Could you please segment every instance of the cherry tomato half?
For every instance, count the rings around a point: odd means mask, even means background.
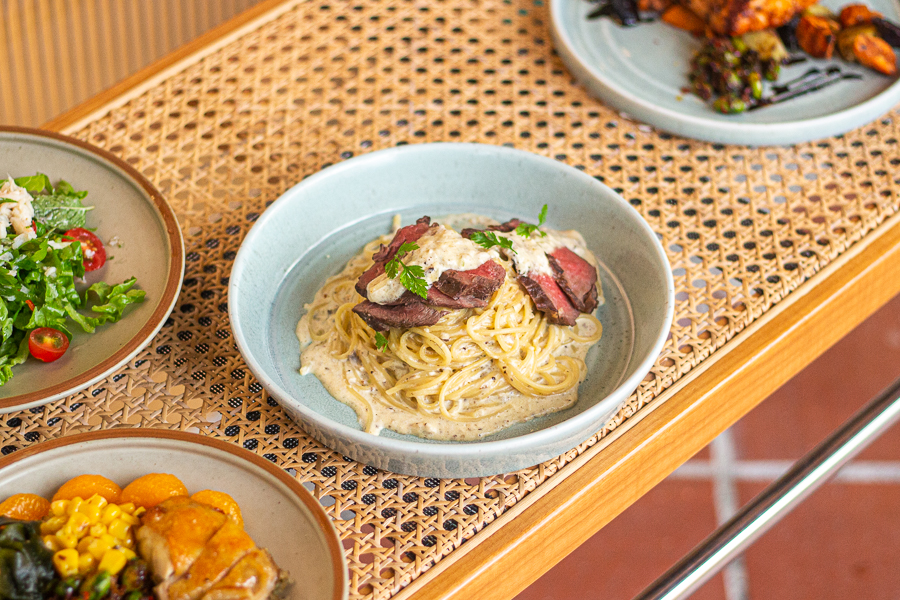
[[[56,360],[62,356],[66,351],[69,345],[69,341],[65,334],[58,330],[52,328],[42,327],[32,330],[29,336],[29,350],[32,356],[39,360],[46,362],[51,362]]]
[[[90,231],[82,228],[74,228],[65,232],[64,237],[74,240],[79,241],[82,247],[84,259],[83,260],[85,271],[88,272],[98,269],[104,265],[106,261],[106,254],[105,249],[100,239]]]

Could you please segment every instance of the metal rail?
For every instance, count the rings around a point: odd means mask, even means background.
[[[871,401],[815,448],[795,463],[787,473],[769,486],[665,573],[638,595],[634,600],[674,600],[686,598],[696,590],[825,482],[830,477],[892,425],[900,419],[900,378]]]

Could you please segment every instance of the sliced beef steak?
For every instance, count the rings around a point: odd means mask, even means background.
[[[430,217],[424,215],[414,224],[400,228],[388,246],[383,245],[373,255],[374,265],[360,275],[355,288],[361,296],[366,297],[366,290],[370,282],[385,271],[384,265],[392,259],[402,244],[418,240],[429,228],[438,225],[430,223]]]
[[[598,305],[597,276],[596,267],[564,246],[547,255],[549,263],[554,272],[554,276],[559,286],[566,294],[577,309],[584,313],[592,313]]]
[[[569,300],[567,296],[551,276],[538,273],[531,273],[527,276],[519,275],[518,280],[526,290],[534,302],[536,307],[547,315],[550,322],[555,324],[571,326],[575,324],[580,312]]]
[[[485,306],[493,293],[500,287],[505,279],[506,273],[504,268],[493,260],[489,260],[476,268],[465,271],[447,270],[441,276],[432,286],[447,296],[456,300],[466,297],[485,301],[479,306]]]
[[[356,305],[353,309],[370,327],[377,331],[386,332],[392,327],[405,328],[434,325],[447,312],[437,310],[420,302],[416,302],[389,306],[377,304],[366,300]]]

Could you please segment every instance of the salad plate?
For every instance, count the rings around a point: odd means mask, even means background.
[[[179,293],[184,271],[184,245],[176,216],[161,194],[136,170],[112,154],[76,139],[45,131],[0,126],[0,173],[14,177],[32,176],[39,172],[48,175],[54,185],[60,180],[68,181],[76,190],[88,191],[83,204],[94,207],[87,212],[86,226],[106,245],[108,260],[104,266],[86,275],[83,287],[102,280],[114,285],[132,277],[138,279],[135,288],[146,291],[145,301],[127,307],[120,321],[99,326],[91,335],[76,326],[68,351],[56,362],[44,363],[32,358],[13,368],[13,377],[0,388],[0,413],[35,407],[75,393],[108,375],[134,357],[157,333],[172,310]]]
[[[0,459],[0,499],[18,493],[33,493],[48,498],[69,478],[82,474],[100,474],[122,486],[147,473],[170,473],[179,478],[191,493],[206,489],[225,492],[235,499],[241,509],[246,531],[258,546],[267,549],[280,567],[288,571],[294,582],[288,600],[342,600],[348,597],[348,571],[341,544],[336,531],[320,503],[292,477],[265,459],[222,440],[185,432],[153,429],[116,429],[73,435],[34,445]]]
[[[365,464],[399,473],[435,477],[464,477],[496,474],[528,467],[564,453],[599,431],[650,370],[669,332],[674,308],[673,278],[663,250],[654,232],[632,207],[608,187],[576,169],[547,158],[509,148],[485,145],[440,143],[405,146],[364,155],[327,168],[288,190],[266,210],[244,241],[235,260],[229,284],[229,313],[237,344],[254,375],[295,421],[325,444]],[[427,214],[440,223],[442,216],[472,212],[503,221],[514,217],[533,218],[548,204],[547,226],[558,229],[579,229],[600,263],[600,276],[606,301],[597,311],[604,334],[587,356],[588,374],[580,386],[578,403],[566,410],[527,421],[472,442],[433,441],[384,429],[378,436],[362,431],[354,410],[334,399],[314,375],[300,376],[300,346],[294,330],[317,290],[369,241],[391,231],[392,218],[398,214],[406,225]]]
[[[891,110],[900,100],[900,81],[855,64],[846,63],[837,58],[830,60],[811,59],[799,64],[783,67],[778,81],[789,81],[815,67],[823,69],[839,64],[843,71],[859,74],[862,78],[846,80],[786,102],[735,115],[720,114],[698,97],[682,90],[689,86],[690,60],[701,44],[700,40],[659,20],[630,27],[621,27],[609,18],[586,18],[598,6],[586,0],[551,0],[551,28],[556,50],[572,74],[595,96],[613,108],[650,125],[684,137],[719,143],[766,146],[796,144],[840,134],[869,123]],[[900,8],[895,0],[866,0],[867,5],[895,22],[900,20]],[[828,0],[821,3],[835,10],[847,4],[848,0]]]

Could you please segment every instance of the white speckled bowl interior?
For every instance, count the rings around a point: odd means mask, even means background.
[[[229,290],[229,311],[238,346],[256,377],[295,420],[324,443],[361,462],[398,473],[437,477],[465,477],[509,472],[539,463],[569,450],[598,431],[626,399],[649,370],[669,332],[674,306],[672,275],[662,248],[649,226],[620,196],[590,176],[556,161],[509,148],[475,144],[423,144],[375,152],[332,166],[291,188],[266,210],[247,236],[234,263]],[[587,354],[588,374],[579,389],[579,400],[572,408],[519,424],[475,442],[438,442],[387,431],[375,436],[361,431],[355,412],[332,397],[314,375],[299,376],[299,344],[294,333],[297,322],[325,279],[336,273],[372,238],[390,232],[391,220],[398,213],[406,224],[425,214],[439,220],[442,215],[473,212],[504,220],[514,217],[534,220],[545,202],[549,205],[548,226],[559,229],[579,229],[601,264],[601,277],[606,303],[596,312],[604,327],[603,339]]]

